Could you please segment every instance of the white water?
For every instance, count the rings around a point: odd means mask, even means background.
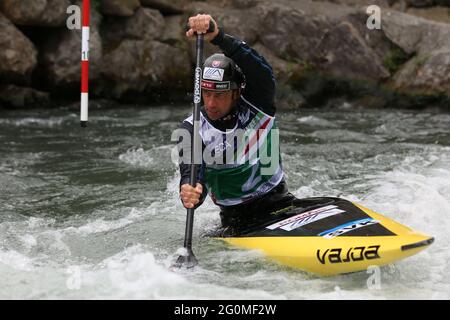
[[[282,154],[290,190],[298,197],[329,195],[356,201],[417,230],[435,237],[435,243],[419,254],[381,269],[375,282],[372,273],[363,272],[327,278],[322,278],[280,266],[266,259],[258,252],[231,248],[215,240],[202,238],[200,234],[219,225],[217,210],[209,199],[195,214],[194,251],[201,264],[193,270],[172,272],[169,268],[183,243],[185,212],[177,197],[179,175],[170,160],[170,130],[174,129],[186,110],[174,112],[161,108],[156,110],[138,111],[127,118],[128,111],[114,111],[96,118],[94,111],[90,127],[102,127],[85,138],[94,144],[77,144],[78,133],[67,133],[66,128],[75,125],[75,115],[8,117],[0,121],[4,127],[0,137],[7,139],[1,151],[0,180],[1,199],[0,214],[0,299],[383,299],[450,299],[450,244],[448,232],[450,225],[450,117],[446,114],[415,114],[404,111],[373,111],[366,113],[341,110],[333,114],[309,111],[296,115],[282,114],[280,125],[283,141]],[[86,150],[95,150],[86,158],[77,156]]]

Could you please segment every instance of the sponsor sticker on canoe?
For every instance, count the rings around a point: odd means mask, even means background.
[[[362,261],[367,260],[380,259],[379,250],[381,246],[379,245],[373,245],[367,247],[363,246],[345,249],[341,248],[330,248],[324,251],[318,250],[316,254],[318,260],[321,264],[332,263],[344,263]]]
[[[318,235],[321,236],[325,238],[333,238],[354,230],[371,225],[379,223],[380,222],[371,218],[364,218],[366,219],[362,219],[354,221],[341,225],[337,227],[323,232]]]
[[[223,79],[224,73],[224,69],[217,68],[205,67],[203,73],[203,79],[215,80],[216,81],[222,81]]]
[[[306,225],[311,223],[334,215],[345,212],[344,210],[339,209],[334,205],[331,205],[319,208],[310,211],[304,212],[284,220],[278,222],[268,226],[265,228],[272,230],[279,228],[287,231],[291,231],[295,229]]]

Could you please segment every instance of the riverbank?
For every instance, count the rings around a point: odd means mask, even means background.
[[[450,102],[450,17],[450,3],[444,0],[404,1],[372,0],[292,1],[240,0],[204,1],[124,0],[92,1],[90,52],[90,96],[95,99],[110,99],[121,103],[190,102],[195,49],[192,41],[188,41],[184,35],[184,23],[191,14],[201,12],[209,12],[227,32],[243,39],[264,55],[274,68],[278,83],[278,104],[283,108],[332,106],[344,100],[358,106],[372,108],[399,108],[420,109],[433,107],[449,110]],[[16,108],[46,106],[79,100],[81,34],[79,30],[70,30],[66,28],[67,7],[80,1],[58,0],[20,1],[16,0],[4,0],[0,6],[0,44],[5,50],[0,51],[0,108]],[[371,3],[380,7],[381,29],[370,30],[366,25],[370,15],[365,11]],[[205,49],[205,56],[217,50],[208,43]]]

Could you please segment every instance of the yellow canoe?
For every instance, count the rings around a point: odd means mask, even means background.
[[[218,238],[232,245],[244,248],[262,250],[268,257],[285,265],[323,276],[328,276],[365,270],[369,267],[387,265],[415,254],[426,248],[433,242],[435,238],[417,232],[395,221],[355,203],[339,198],[332,198],[319,197],[313,198],[300,199],[296,205],[273,213],[273,220],[267,222],[262,225],[235,236]]]

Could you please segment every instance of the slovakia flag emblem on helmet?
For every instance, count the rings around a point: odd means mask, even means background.
[[[221,62],[222,61],[214,60],[212,63],[212,67],[219,67]]]

